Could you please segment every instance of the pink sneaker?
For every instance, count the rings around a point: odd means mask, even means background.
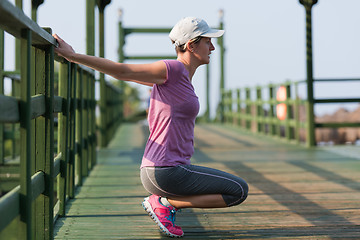
[[[156,195],[151,195],[151,196],[144,198],[142,205],[146,212],[147,211],[149,215],[157,224],[163,232],[165,234],[171,237],[182,237],[184,234],[181,228],[181,227],[175,225],[175,216],[177,209],[171,206],[169,207],[164,206],[160,201],[160,197]]]

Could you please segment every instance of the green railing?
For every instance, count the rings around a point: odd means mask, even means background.
[[[324,104],[343,103],[360,103],[360,97],[356,98],[357,97],[353,97],[351,98],[318,98],[314,99],[314,103],[317,104]],[[331,128],[352,127],[360,127],[360,119],[356,122],[350,122],[346,121],[342,122],[335,122],[319,123],[315,122],[315,127],[318,128]],[[360,78],[344,78],[342,79],[314,79],[314,82],[331,83],[337,82],[341,82],[345,87],[347,82],[360,82]]]
[[[299,81],[297,82],[286,82],[283,84],[272,84],[262,87],[246,88],[224,91],[222,95],[224,99],[225,110],[224,115],[225,122],[234,124],[253,132],[264,134],[296,143],[306,143],[307,146],[311,146],[308,140],[312,137],[315,139],[316,128],[323,128],[360,127],[360,121],[354,122],[342,121],[344,122],[332,122],[320,123],[315,121],[315,117],[308,119],[309,101],[306,91],[304,97],[300,99],[299,86],[301,83],[306,89],[306,81]],[[313,98],[313,104],[346,103],[360,103],[360,98]],[[350,79],[314,79],[313,82],[339,82],[360,81],[360,79],[354,78]],[[283,119],[278,117],[276,108],[281,104],[285,105],[286,113]],[[284,100],[277,99],[277,92],[280,87],[284,87],[286,95]],[[314,125],[314,131],[309,131],[308,126],[308,121]],[[309,134],[314,135],[309,137]]]
[[[304,140],[305,136],[304,131],[306,127],[306,123],[304,118],[304,114],[307,106],[306,100],[302,100],[298,97],[299,95],[298,85],[304,82],[287,82],[280,85],[272,84],[262,87],[258,86],[253,88],[243,88],[234,90],[230,90],[223,92],[224,106],[224,118],[226,123],[234,124],[253,132],[260,133],[279,138],[283,138],[287,140],[299,143]],[[286,119],[280,120],[277,116],[276,108],[278,104],[286,104]],[[286,99],[282,101],[276,99],[276,93],[281,86],[286,88]]]
[[[122,121],[124,121],[123,114],[123,93],[122,95],[123,90],[107,82],[103,82],[105,86],[103,91],[105,92],[101,98],[99,102],[104,100],[105,106],[101,112],[101,116],[103,120],[103,126],[100,124],[98,124],[100,133],[98,134],[102,136],[102,140],[105,145],[98,144],[102,147],[106,147],[110,141],[113,137],[116,131],[115,131]]]
[[[15,239],[53,239],[53,224],[57,217],[65,215],[65,206],[67,199],[75,197],[75,186],[80,186],[91,169],[96,163],[97,134],[103,134],[107,136],[105,140],[110,141],[111,136],[118,124],[120,98],[119,89],[107,83],[105,84],[106,108],[104,112],[107,116],[107,126],[97,133],[96,121],[95,78],[94,71],[88,68],[68,62],[62,58],[54,57],[54,48],[57,44],[51,33],[51,29],[43,29],[25,15],[21,9],[16,7],[7,1],[3,0],[0,3],[0,188],[1,192],[7,192],[0,200],[0,238],[15,234]],[[17,42],[16,52],[21,56],[15,71],[4,71],[4,31],[14,36]],[[10,79],[12,90],[12,96],[4,96],[4,78]],[[11,150],[5,155],[6,144]],[[58,64],[58,73],[54,69],[54,64]]]

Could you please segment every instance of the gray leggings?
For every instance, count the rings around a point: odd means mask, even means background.
[[[210,194],[222,194],[224,200],[228,207],[240,204],[246,199],[248,191],[248,185],[243,179],[228,173],[215,169],[193,165],[179,165],[174,167],[145,167],[141,169],[141,180],[145,189],[152,194],[170,198],[176,196],[184,196]]]

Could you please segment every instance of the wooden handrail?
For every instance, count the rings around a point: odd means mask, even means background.
[[[44,29],[25,15],[23,11],[6,0],[1,0],[0,5],[0,32],[5,31],[21,41],[21,69],[13,71],[3,71],[3,65],[0,61],[0,80],[2,85],[5,77],[10,78],[17,87],[13,96],[5,96],[0,91],[0,125],[2,132],[0,136],[0,149],[4,146],[4,140],[10,138],[13,142],[13,149],[21,142],[21,151],[16,153],[20,156],[20,184],[14,188],[0,199],[0,232],[20,214],[21,220],[17,228],[21,239],[33,239],[33,226],[45,230],[36,233],[37,238],[53,238],[53,223],[57,215],[64,216],[66,200],[74,197],[75,187],[81,185],[84,178],[96,163],[96,126],[95,71],[87,67],[71,63],[60,57],[54,55],[54,49],[57,45],[56,40],[52,37],[50,29]],[[121,101],[118,101],[121,90],[107,83],[107,100],[118,105],[107,106],[115,113]],[[114,127],[119,124],[114,119],[118,116],[114,114],[108,116],[110,122],[116,123],[102,130],[109,136],[108,142],[114,132]],[[54,181],[57,177],[58,191],[58,201],[54,210]],[[58,96],[54,95],[54,75],[58,73]],[[59,72],[55,74],[54,67],[54,61],[59,62]],[[36,211],[41,213],[33,217],[32,210],[35,201]],[[4,156],[0,153],[0,169],[5,162]],[[57,135],[57,154],[54,159],[56,142],[54,135]],[[3,131],[5,124],[11,126],[10,130]],[[54,113],[58,113],[56,125],[54,123]]]
[[[226,106],[224,115],[226,122],[235,124],[250,131],[252,126],[257,125],[252,130],[262,134],[266,134],[278,138],[285,138],[291,142],[300,143],[300,129],[307,129],[307,122],[301,122],[299,118],[300,112],[300,106],[304,109],[308,107],[308,99],[299,99],[297,85],[306,81],[297,81],[295,82],[287,82],[280,84],[271,84],[267,86],[250,88],[236,89],[237,94],[231,94],[234,90],[223,91],[224,105]],[[353,127],[360,127],[360,122],[353,122],[335,123],[331,122],[325,123],[315,123],[315,128],[330,128]],[[339,103],[345,103],[360,102],[360,98],[329,98],[327,99],[314,99],[314,104]],[[278,104],[286,104],[287,110],[287,116],[285,120],[280,120],[276,117],[276,113],[274,107]],[[283,101],[279,101],[275,97],[274,91],[280,86],[284,86],[288,88],[287,95],[287,99]],[[314,79],[314,81],[331,82],[340,81],[360,81],[359,77],[349,79]],[[269,92],[268,97],[266,98],[258,94],[263,90]],[[251,96],[251,92],[257,92],[256,96]],[[256,108],[255,113],[249,110]],[[290,95],[292,91],[296,94],[294,96]],[[265,115],[264,109],[267,109],[267,115]],[[283,131],[279,130],[283,127]],[[238,106],[235,109],[234,105]]]

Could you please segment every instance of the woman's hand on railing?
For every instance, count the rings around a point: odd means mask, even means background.
[[[71,62],[71,56],[76,53],[75,52],[71,46],[62,39],[56,34],[53,34],[53,37],[57,40],[58,44],[58,48],[57,46],[54,51],[60,56],[65,58],[66,59],[70,62]]]

